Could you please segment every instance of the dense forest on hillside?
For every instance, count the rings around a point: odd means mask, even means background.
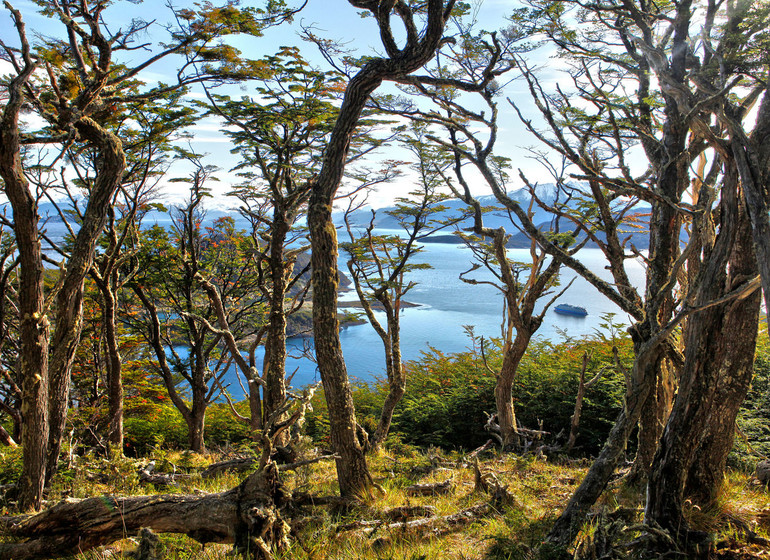
[[[767,2],[522,0],[500,18],[489,5],[448,0],[339,0],[333,9],[360,18],[360,37],[349,44],[303,19],[316,1],[208,2],[152,9],[155,19],[142,19],[139,1],[38,0],[18,6],[4,1],[0,53],[0,179],[4,197],[0,226],[0,558],[222,558],[229,554],[255,558],[763,558],[770,554],[769,357],[763,305],[770,297],[770,7]],[[469,324],[466,351],[452,354],[428,345],[418,360],[404,360],[402,330],[427,240],[462,244],[473,258],[457,281],[501,294],[500,337],[479,337]],[[582,278],[628,317],[628,326],[607,315],[593,336],[548,341],[538,335],[549,309],[581,314],[581,307],[557,308],[572,282],[562,281],[566,269]],[[382,378],[370,384],[352,381],[341,347],[340,330],[353,321],[372,329],[383,352]],[[321,383],[297,387],[288,360],[289,338],[301,336],[304,357],[315,362]],[[213,127],[231,159],[207,157],[197,136]],[[580,250],[600,252],[603,271],[585,265]],[[297,33],[302,43],[276,47],[275,38]],[[212,218],[207,209],[224,198],[230,209]],[[389,193],[388,207],[373,210],[368,201]],[[341,289],[355,294],[357,302],[337,305]],[[635,281],[632,268],[642,266],[644,282]]]

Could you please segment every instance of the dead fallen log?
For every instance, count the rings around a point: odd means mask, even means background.
[[[416,484],[406,488],[407,495],[412,496],[425,496],[449,494],[454,491],[455,486],[451,479],[450,479],[440,483],[424,484]]]
[[[230,471],[239,472],[243,472],[255,468],[258,464],[256,457],[239,457],[241,458],[232,459],[211,464],[201,472],[201,477],[204,479],[210,479]]]
[[[65,500],[48,510],[22,520],[8,528],[6,534],[20,541],[11,543],[0,543],[0,558],[23,560],[60,557],[84,551],[135,535],[144,527],[160,533],[182,533],[202,543],[234,543],[236,550],[250,552],[255,559],[272,560],[272,550],[285,550],[288,546],[289,527],[280,517],[280,508],[286,500],[276,466],[270,462],[261,470],[253,474],[238,486],[225,492],[201,496],[167,495],[128,497],[105,496],[80,500]]]
[[[298,468],[326,460],[335,460],[340,458],[340,456],[335,454],[330,455],[324,455],[308,459],[297,461],[296,462],[278,465],[278,469],[282,472],[290,470],[294,470]]]
[[[336,532],[345,532],[370,527],[376,527],[391,524],[395,522],[403,523],[416,518],[427,518],[436,516],[436,509],[431,506],[399,506],[380,512],[372,512],[370,513],[378,519],[370,520],[357,520],[337,527]]]
[[[331,495],[323,496],[313,495],[305,492],[295,491],[292,495],[291,501],[293,506],[330,506],[336,509],[346,509],[358,502],[349,498],[345,498],[338,495]]]
[[[474,487],[475,491],[485,493],[491,496],[491,502],[497,506],[509,506],[515,504],[515,498],[508,490],[508,486],[501,483],[494,472],[488,471],[482,472],[477,459],[474,463]]]
[[[160,473],[152,472],[146,468],[142,468],[138,470],[139,482],[145,484],[152,484],[157,487],[179,487],[178,480],[189,480],[194,476],[187,473]]]
[[[354,533],[363,537],[371,538],[380,535],[375,541],[379,544],[384,544],[395,537],[401,537],[407,534],[411,536],[422,535],[439,536],[460,530],[466,526],[479,519],[491,514],[495,511],[490,504],[483,503],[453,514],[444,516],[425,518],[404,522],[399,522],[363,528]]]
[[[254,469],[258,464],[257,458],[252,457],[243,457],[232,459],[211,464],[201,472],[202,479],[210,479],[229,471],[239,472],[243,472]],[[318,457],[307,459],[285,464],[278,465],[278,469],[283,472],[325,460],[339,459],[339,455],[323,455]]]

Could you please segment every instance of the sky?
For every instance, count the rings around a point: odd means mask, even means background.
[[[357,55],[375,55],[382,51],[376,26],[372,18],[362,18],[357,10],[343,0],[309,0],[307,6],[297,15],[293,24],[285,24],[269,30],[260,38],[232,38],[232,44],[241,50],[244,56],[255,58],[274,53],[280,46],[298,46],[304,57],[322,69],[327,66],[314,45],[302,40],[299,33],[302,26],[312,26],[317,34],[342,42],[355,51]],[[207,163],[217,164],[219,182],[213,185],[215,196],[213,206],[225,207],[233,205],[233,199],[222,195],[236,179],[229,170],[237,163],[237,158],[230,153],[231,145],[221,131],[221,124],[214,118],[201,119],[190,129],[192,146],[197,152],[207,154]],[[514,160],[509,190],[514,190],[522,186],[516,170],[521,166],[534,181],[549,182],[550,178],[540,164],[531,160],[526,148],[536,143],[525,130],[504,98],[500,98],[501,115],[497,152]],[[485,0],[477,3],[477,14],[480,26],[490,31],[506,26],[506,17],[515,4],[507,0]],[[149,16],[144,9],[159,5],[149,1],[138,5],[123,1],[114,3],[105,13],[105,18],[113,30],[130,22],[132,18]],[[413,189],[413,180],[407,173],[394,183],[381,186],[378,191],[370,195],[369,202],[373,207],[388,206],[396,196],[402,196]],[[52,33],[51,21],[39,15],[36,6],[28,0],[16,1],[11,3],[22,12],[29,31]],[[173,60],[155,65],[141,75],[148,83],[160,80],[169,81],[169,76],[174,70]],[[504,95],[510,97],[527,108],[528,94],[522,81],[515,80],[507,86]],[[546,67],[546,81],[557,80],[554,69],[559,61],[541,56],[539,62]],[[185,193],[180,191],[180,183],[166,185],[165,194],[171,201],[181,199]],[[0,38],[7,42],[16,42],[12,26],[2,22],[0,26]],[[382,159],[394,158],[403,159],[405,152],[392,148],[377,154]],[[254,88],[246,84],[230,88],[232,96],[249,95]],[[160,22],[170,13],[166,7],[151,15]],[[474,181],[477,194],[489,194],[482,181]],[[185,176],[189,171],[179,166],[171,171],[170,176]],[[0,21],[10,22],[8,12],[3,10]],[[194,98],[203,98],[203,93],[194,90],[190,95]],[[248,0],[243,0],[242,5],[259,5]],[[186,2],[176,2],[176,6],[187,6]]]

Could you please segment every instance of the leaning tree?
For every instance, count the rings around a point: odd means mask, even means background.
[[[338,267],[338,242],[332,215],[333,200],[343,178],[351,139],[354,135],[360,118],[370,96],[383,82],[403,79],[429,61],[443,42],[445,27],[455,8],[455,0],[431,0],[418,6],[403,0],[376,1],[372,0],[349,0],[350,5],[363,10],[374,18],[386,54],[369,58],[348,81],[338,115],[328,141],[321,169],[313,181],[308,213],[308,225],[311,237],[314,341],[317,359],[329,412],[331,441],[340,458],[336,463],[341,495],[351,498],[369,491],[372,483],[362,446],[357,436],[356,420],[351,391],[340,343],[337,313]],[[403,36],[396,35],[392,27],[394,17],[403,25]]]

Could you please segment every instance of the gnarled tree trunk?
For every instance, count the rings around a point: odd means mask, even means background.
[[[237,550],[259,560],[272,560],[274,552],[281,553],[287,549],[289,529],[281,516],[280,509],[287,501],[275,463],[268,463],[235,488],[225,492],[199,496],[173,494],[165,495],[125,497],[106,496],[74,501],[64,501],[44,512],[22,520],[8,531],[10,535],[24,541],[13,543],[0,543],[0,557],[18,560],[31,560],[66,556],[117,541],[138,533],[143,526],[157,532],[185,534],[202,543],[234,543]]]
[[[357,427],[349,382],[339,339],[339,324],[337,319],[338,257],[337,235],[332,218],[333,199],[342,180],[351,139],[369,97],[384,81],[406,76],[428,62],[436,52],[455,1],[428,0],[425,7],[427,21],[421,37],[416,33],[409,33],[404,47],[399,49],[392,34],[390,23],[392,4],[386,5],[372,3],[360,4],[376,17],[388,58],[375,58],[369,61],[348,83],[338,117],[327,145],[322,168],[313,185],[308,212],[308,226],[310,231],[313,299],[313,326],[317,360],[329,412],[331,436],[335,452],[341,457],[336,463],[341,494],[348,498],[368,492],[372,484],[362,447],[357,437]],[[413,17],[404,13],[402,17]]]

